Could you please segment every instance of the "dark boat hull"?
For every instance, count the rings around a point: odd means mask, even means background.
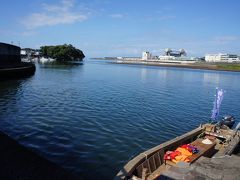
[[[15,78],[20,78],[32,76],[35,73],[36,69],[35,65],[30,63],[23,63],[19,65],[14,67],[8,67],[0,68],[0,79],[3,80]]]

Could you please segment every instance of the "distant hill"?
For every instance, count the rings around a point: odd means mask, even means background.
[[[48,57],[55,59],[58,61],[82,61],[85,56],[82,51],[76,48],[70,44],[63,44],[65,45],[47,46],[41,46],[40,49],[41,56]]]

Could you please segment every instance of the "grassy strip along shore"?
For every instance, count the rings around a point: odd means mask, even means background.
[[[218,67],[219,68],[223,70],[238,71],[240,71],[240,64],[221,64],[217,65]]]
[[[173,62],[155,61],[147,61],[139,60],[135,61],[131,60],[122,60],[113,62],[111,63],[124,64],[136,64],[141,65],[158,66],[171,67],[184,68],[199,69],[214,70],[225,71],[229,71],[240,72],[240,63],[215,63],[199,62],[183,63],[179,61],[180,62]]]

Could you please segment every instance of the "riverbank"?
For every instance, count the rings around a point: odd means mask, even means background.
[[[0,132],[0,157],[1,161],[0,166],[0,175],[1,179],[5,179],[20,180],[22,179],[27,180],[33,180],[31,179],[40,180],[45,179],[45,180],[49,179],[53,180],[70,179],[68,180],[77,179],[73,175],[57,165],[45,159],[33,152],[21,145],[16,141],[11,138],[4,133]]]
[[[168,62],[158,61],[160,62],[154,61],[145,61],[141,60],[135,61],[119,60],[117,61],[113,61],[110,63],[123,64],[131,64],[142,65],[155,66],[172,67],[181,68],[200,69],[212,70],[225,71],[229,71],[240,72],[240,64],[238,63],[235,64],[231,63],[215,63],[197,62],[193,63],[193,62],[188,63],[184,62],[185,63],[177,62]]]

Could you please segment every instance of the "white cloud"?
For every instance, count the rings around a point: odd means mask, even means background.
[[[51,26],[61,24],[71,24],[76,22],[80,22],[85,20],[88,18],[87,14],[83,14],[78,12],[74,12],[73,8],[75,4],[74,5],[74,1],[70,0],[62,0],[61,3],[53,5],[48,4],[44,4],[43,3],[42,12],[38,13],[34,13],[23,19],[22,23],[24,24],[26,28],[31,29],[32,29],[44,26]]]
[[[124,15],[122,14],[113,14],[109,16],[112,18],[119,18],[119,19],[124,17]]]

